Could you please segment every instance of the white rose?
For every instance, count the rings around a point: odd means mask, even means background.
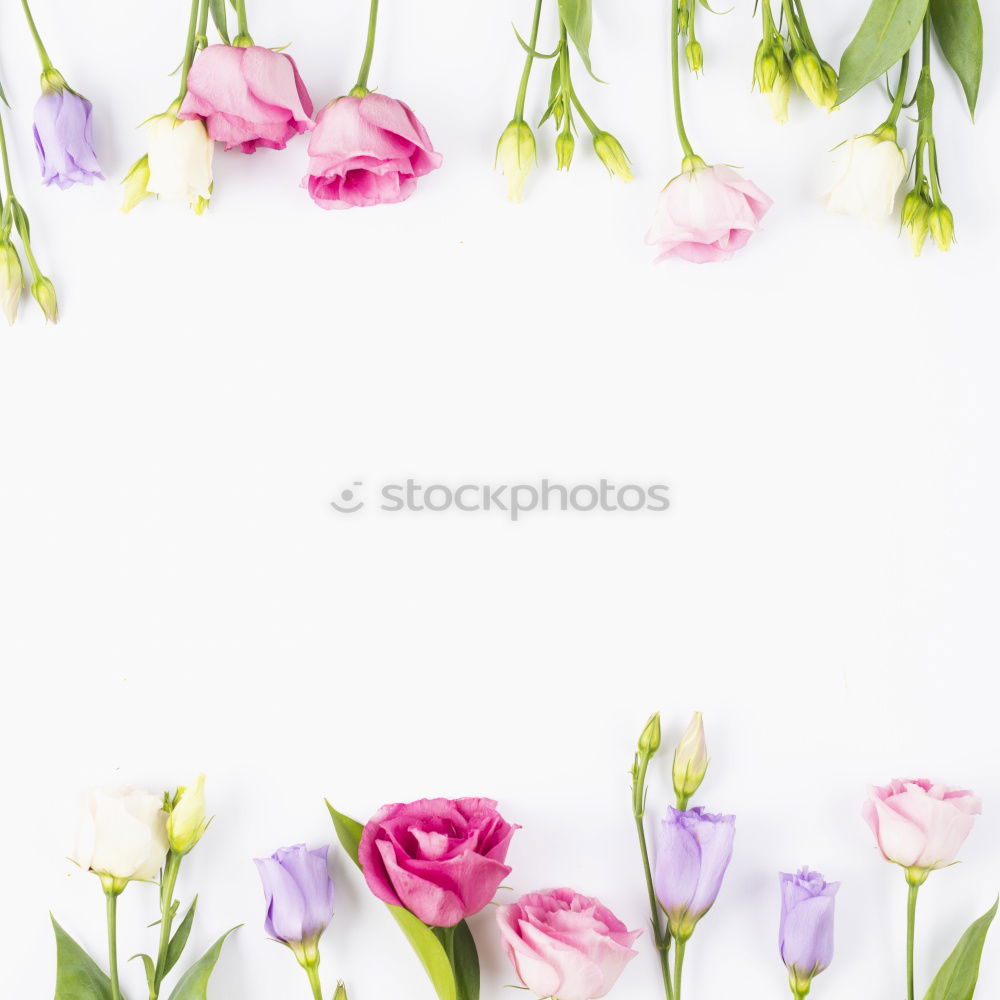
[[[147,126],[149,176],[146,185],[146,191],[166,199],[187,201],[199,214],[207,204],[212,190],[212,165],[214,145],[201,121],[182,121],[169,111],[152,119]]]
[[[154,880],[164,865],[168,849],[166,822],[162,798],[142,790],[124,787],[89,791],[84,797],[75,845],[71,857],[80,867],[101,876],[102,880],[124,883],[130,880]]]
[[[842,148],[842,166],[839,177],[826,197],[827,208],[834,212],[855,216],[873,224],[884,222],[893,212],[896,194],[907,173],[906,157],[896,141],[896,130],[888,125],[875,133],[856,137],[847,141]]]

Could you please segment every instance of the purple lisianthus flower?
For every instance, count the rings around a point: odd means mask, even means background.
[[[265,929],[269,936],[289,947],[304,966],[318,962],[317,942],[331,920],[334,912],[334,886],[328,870],[328,846],[310,851],[303,844],[280,849],[271,858],[255,859],[261,878],[267,905]]]
[[[91,121],[92,109],[91,102],[68,89],[51,89],[44,92],[36,104],[34,112],[34,137],[44,185],[56,184],[64,190],[76,183],[91,184],[94,178],[103,179],[93,146]]]
[[[796,874],[781,873],[779,877],[781,892],[781,910],[779,942],[781,956],[788,970],[793,994],[804,997],[809,991],[812,978],[829,967],[833,958],[835,896],[841,884],[826,882],[822,875],[805,867]]]
[[[732,855],[735,832],[735,816],[709,814],[699,807],[683,812],[670,808],[657,840],[657,851],[654,882],[657,897],[667,916],[671,934],[680,941],[686,941],[692,934],[697,923],[714,904]]]

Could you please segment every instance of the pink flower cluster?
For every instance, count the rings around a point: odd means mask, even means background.
[[[188,75],[187,91],[178,116],[203,122],[211,139],[250,155],[260,148],[282,150],[293,137],[310,131],[308,172],[302,183],[317,204],[327,210],[403,202],[413,193],[418,179],[442,165],[421,122],[404,102],[373,92],[361,97],[341,97],[330,102],[313,118],[314,107],[292,57],[257,45],[242,47],[218,44],[206,47],[196,58]]]

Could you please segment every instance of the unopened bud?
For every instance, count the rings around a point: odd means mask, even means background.
[[[931,207],[923,193],[915,189],[904,198],[901,216],[902,226],[908,231],[914,256],[920,256],[929,231],[929,222]]]
[[[536,145],[534,136],[529,126],[525,122],[513,120],[507,127],[498,142],[496,158],[507,181],[509,200],[517,202],[521,201],[525,181],[536,162]]]
[[[148,155],[145,155],[134,163],[121,183],[124,187],[125,191],[121,209],[124,213],[128,213],[150,194],[147,188],[150,176]]]
[[[696,712],[675,753],[672,774],[675,793],[679,801],[685,804],[698,790],[707,772],[709,761],[702,717],[701,713]]]
[[[16,319],[23,290],[23,271],[19,256],[15,248],[8,238],[4,237],[0,241],[0,302],[9,324],[13,325]]]
[[[618,140],[611,134],[607,132],[599,132],[594,138],[594,148],[599,158],[612,176],[616,176],[627,183],[633,179],[628,158]]]
[[[575,140],[572,132],[559,132],[556,141],[557,163],[557,169],[562,170],[568,170],[573,158],[575,147]]]
[[[58,323],[58,306],[55,288],[51,280],[40,274],[31,284],[31,293],[42,310],[47,322]]]
[[[208,825],[205,813],[205,798],[204,794],[205,776],[200,774],[193,786],[179,789],[167,819],[167,835],[171,850],[176,854],[182,856],[190,852],[202,837]]]
[[[792,70],[796,81],[807,97],[816,107],[831,109],[836,102],[836,76],[833,77],[833,88],[831,93],[831,82],[829,74],[833,72],[814,52],[805,52],[796,56],[792,64]]]
[[[661,729],[660,716],[658,712],[650,717],[640,737],[638,747],[640,756],[650,758],[657,753],[661,745]]]
[[[954,218],[950,209],[944,204],[939,202],[930,210],[928,222],[930,232],[939,250],[945,252],[950,249],[954,241]]]
[[[336,988],[333,1000],[348,1000],[348,997],[346,987],[343,981],[339,981]]]
[[[688,65],[691,72],[697,74],[703,70],[704,62],[704,54],[702,44],[696,40],[692,40],[685,46],[685,54]]]

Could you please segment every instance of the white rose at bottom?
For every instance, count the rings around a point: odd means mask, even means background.
[[[146,186],[146,191],[166,199],[187,201],[196,210],[208,203],[212,188],[212,165],[214,145],[201,121],[181,121],[171,111],[152,119],[147,126],[149,177]]]
[[[838,178],[825,198],[829,211],[859,217],[872,224],[883,223],[893,212],[896,194],[907,173],[906,157],[896,141],[895,128],[884,127],[874,133],[851,138],[840,147],[841,163]]]
[[[75,843],[71,857],[79,866],[100,876],[122,882],[132,880],[154,880],[164,865],[168,849],[166,826],[167,817],[162,808],[163,799],[143,790],[125,787],[93,790],[84,795]]]

